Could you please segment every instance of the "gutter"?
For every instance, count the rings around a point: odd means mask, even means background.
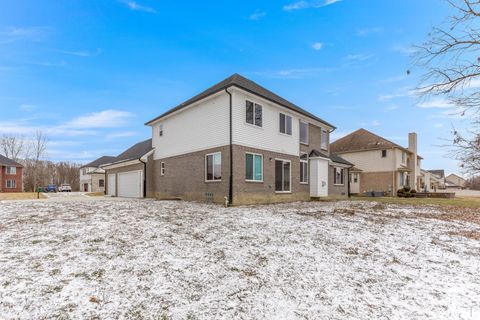
[[[146,165],[147,163],[143,161],[141,156],[138,160],[142,163],[143,163],[143,197],[146,198],[146,172],[147,174]]]
[[[231,92],[228,91],[228,88],[224,88],[225,92],[229,95],[229,155],[230,161],[229,184],[228,199],[228,203],[230,206],[233,202],[233,145],[232,147],[233,141],[233,130],[232,125],[233,127],[232,114],[232,96]]]

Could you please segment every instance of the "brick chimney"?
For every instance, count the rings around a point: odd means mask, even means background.
[[[410,186],[418,191],[418,177],[420,174],[420,170],[417,166],[418,157],[417,150],[417,134],[414,132],[408,134],[408,150],[413,153],[410,157],[411,161],[410,162],[409,168],[411,169],[410,176]]]

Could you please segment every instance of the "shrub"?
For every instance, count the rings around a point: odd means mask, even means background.
[[[406,198],[410,198],[415,197],[416,193],[416,190],[411,188],[407,186],[402,188],[398,190],[397,191],[397,197]]]

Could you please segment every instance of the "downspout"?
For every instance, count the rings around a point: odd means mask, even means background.
[[[142,160],[141,156],[138,160],[142,163],[143,163],[143,197],[146,198],[146,172],[147,174],[146,165],[147,163],[143,161]]]
[[[350,168],[351,167],[347,168],[347,180],[348,178],[347,186],[348,198],[351,198],[351,192],[350,177],[351,179],[350,174]]]
[[[230,163],[229,180],[228,202],[231,205],[233,202],[233,145],[232,147],[233,141],[233,133],[232,122],[233,124],[232,115],[232,94],[227,89],[229,88],[225,88],[225,92],[229,95],[229,156]]]

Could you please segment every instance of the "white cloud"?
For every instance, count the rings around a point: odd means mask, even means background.
[[[444,126],[442,123],[437,123],[433,126],[436,128],[440,128]]]
[[[157,13],[157,11],[153,8],[147,6],[141,5],[134,1],[123,1],[131,10],[135,11],[139,11],[151,13]]]
[[[263,71],[251,72],[254,74],[267,77],[276,78],[300,79],[306,76],[312,76],[321,73],[329,72],[333,69],[329,68],[293,68],[291,69],[286,69],[275,71]]]
[[[312,46],[313,49],[319,51],[317,50],[321,50],[323,46],[323,44],[319,42],[315,42]]]
[[[100,55],[102,51],[100,48],[97,48],[96,51],[81,50],[79,51],[63,51],[61,52],[65,54],[72,55],[82,57],[91,57]]]
[[[313,8],[319,8],[334,4],[335,3],[342,1],[343,0],[333,0],[313,1],[306,1],[302,0],[286,5],[284,5],[283,8],[284,11],[291,11],[304,9]]]
[[[394,45],[392,48],[393,52],[394,51],[408,55],[410,55],[416,52],[418,50],[412,46],[408,45]]]
[[[38,108],[36,107],[38,106],[28,104],[23,104],[19,107],[22,111],[29,112],[33,111]]]
[[[360,37],[365,37],[374,34],[378,34],[383,32],[384,30],[383,28],[379,27],[374,27],[372,28],[367,28],[361,29],[357,31],[356,35]]]
[[[123,132],[116,132],[109,134],[106,135],[106,139],[108,140],[112,140],[120,138],[131,137],[137,135],[137,133],[133,131],[127,131]]]
[[[347,61],[348,60],[355,61],[363,61],[368,60],[374,57],[374,55],[372,54],[350,54],[346,56]]]
[[[391,105],[385,108],[387,111],[391,111],[399,109],[399,106],[397,105]]]
[[[22,40],[41,41],[45,39],[50,31],[50,28],[46,27],[9,27],[0,32],[0,38],[4,38],[2,42],[10,42],[18,40]]]
[[[258,10],[253,13],[249,15],[248,19],[253,20],[258,20],[266,16],[266,12],[263,12]]]
[[[132,113],[126,111],[112,110],[103,110],[105,111],[96,112],[75,118],[68,122],[63,126],[73,128],[79,128],[83,129],[88,128],[109,128],[118,127],[124,125],[127,121],[129,119],[134,116]]]
[[[425,102],[419,103],[416,106],[420,108],[427,108],[425,109],[435,108],[444,109],[455,108],[456,106],[450,102],[444,99],[433,99]]]

